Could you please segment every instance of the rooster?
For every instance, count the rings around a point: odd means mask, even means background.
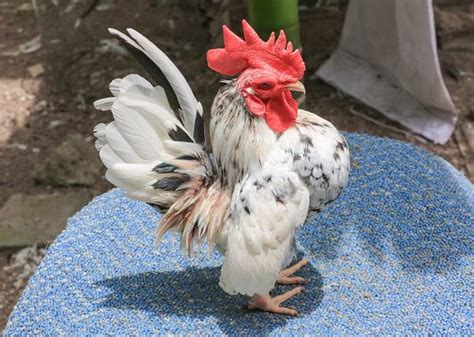
[[[113,80],[110,85],[111,97],[98,100],[94,104],[98,110],[111,110],[114,120],[107,124],[100,124],[95,127],[96,144],[101,160],[107,168],[106,177],[112,184],[124,190],[128,197],[146,202],[163,212],[157,232],[158,241],[169,230],[180,232],[182,249],[193,255],[194,244],[206,241],[209,247],[216,247],[224,256],[219,283],[227,294],[241,294],[249,296],[248,308],[289,315],[298,315],[297,310],[282,306],[284,302],[302,291],[305,280],[294,274],[308,262],[305,258],[288,268],[295,255],[295,232],[310,217],[338,198],[348,179],[349,169],[349,153],[346,141],[332,124],[312,113],[299,109],[291,91],[306,92],[300,81],[305,71],[305,65],[298,50],[294,50],[282,30],[276,40],[274,32],[266,42],[262,40],[244,19],[243,24],[243,39],[223,25],[224,48],[208,50],[207,65],[219,74],[238,77],[224,82],[214,99],[210,113],[209,131],[210,139],[205,141],[203,110],[182,74],[164,53],[138,32],[129,28],[127,35],[113,29],[109,30],[139,61],[159,85],[154,86],[136,74]],[[274,298],[269,294],[276,284],[296,284],[295,288]],[[205,146],[212,143],[212,154]]]

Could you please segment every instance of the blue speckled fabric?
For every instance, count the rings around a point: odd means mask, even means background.
[[[298,235],[297,244],[299,255],[308,257],[311,263],[300,273],[310,281],[305,293],[289,301],[287,305],[299,308],[303,316],[295,318],[243,310],[245,297],[226,295],[218,286],[219,266],[222,260],[216,252],[207,257],[205,252],[190,260],[179,253],[179,243],[175,234],[168,234],[163,244],[157,247],[154,243],[154,233],[159,216],[154,209],[143,203],[127,200],[119,190],[113,190],[97,198],[70,220],[67,228],[48,249],[48,254],[28,285],[10,318],[5,334],[9,336],[30,335],[157,335],[170,334],[193,335],[359,335],[363,334],[392,335],[432,334],[439,335],[467,335],[473,332],[473,262],[474,187],[461,174],[445,161],[408,144],[364,135],[348,134],[353,166],[350,184],[338,201],[305,226]],[[278,287],[275,294],[289,288]]]

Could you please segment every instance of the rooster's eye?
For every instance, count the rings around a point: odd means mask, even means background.
[[[267,82],[262,82],[264,83],[259,84],[259,88],[263,90],[268,90],[272,88],[272,84]]]

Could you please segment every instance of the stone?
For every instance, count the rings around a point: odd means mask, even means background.
[[[19,290],[26,284],[28,280],[33,274],[42,260],[46,253],[46,249],[38,247],[37,245],[33,245],[22,249],[13,254],[9,260],[7,265],[3,267],[3,272],[9,272],[15,275],[13,282],[13,286],[14,290]]]
[[[84,206],[90,198],[89,192],[82,190],[61,193],[29,195],[20,193],[12,195],[6,202],[0,211],[0,248],[32,245],[37,243],[42,244],[46,244],[50,242],[64,229],[67,219]]]
[[[40,76],[44,73],[45,70],[42,64],[38,63],[39,64],[36,64],[27,68],[27,69],[30,73],[33,78],[36,78]]]
[[[90,186],[94,185],[100,173],[100,164],[96,150],[92,144],[88,142],[79,134],[71,134],[65,139],[61,145],[50,153],[46,160],[42,162],[34,172],[34,180],[39,183],[57,187],[68,186]]]

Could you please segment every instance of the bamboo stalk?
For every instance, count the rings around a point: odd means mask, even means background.
[[[272,31],[276,32],[276,35],[282,29],[284,30],[288,40],[291,41],[296,48],[301,48],[298,11],[298,0],[249,0],[249,22],[263,40],[267,39]]]

